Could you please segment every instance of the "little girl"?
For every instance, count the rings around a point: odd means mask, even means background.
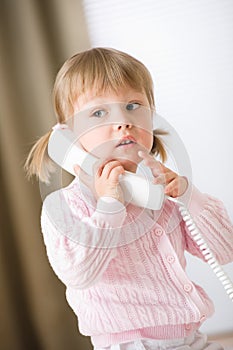
[[[148,210],[126,202],[118,180],[125,171],[135,172],[141,160],[151,171],[155,183],[163,183],[166,195],[176,198],[190,195],[189,210],[219,262],[225,264],[233,261],[233,228],[221,201],[202,193],[186,179],[164,166],[166,151],[161,139],[153,133],[151,113],[154,109],[153,84],[150,74],[143,64],[126,53],[107,48],[94,48],[71,57],[65,62],[57,76],[54,89],[54,100],[58,123],[55,127],[62,129],[72,124],[78,136],[80,145],[88,152],[101,158],[94,168],[94,177],[89,177],[80,167],[75,166],[76,177],[70,185],[47,196],[43,204],[41,224],[49,261],[56,274],[67,287],[66,294],[68,302],[78,318],[80,333],[90,336],[95,350],[177,349],[214,350],[223,349],[219,344],[208,342],[206,336],[198,331],[203,322],[214,313],[213,304],[202,288],[190,280],[185,271],[186,264],[185,251],[202,258],[200,251],[181,218],[176,203],[165,200],[161,210]],[[43,181],[48,182],[51,166],[47,151],[50,131],[35,144],[27,159],[26,166],[29,175],[35,174]],[[159,155],[162,162],[158,162],[153,155]]]

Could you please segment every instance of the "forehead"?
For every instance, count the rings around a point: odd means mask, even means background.
[[[96,105],[105,103],[130,102],[138,102],[149,107],[149,103],[145,92],[136,90],[130,87],[122,87],[116,91],[112,90],[104,91],[97,91],[93,89],[85,92],[78,97],[75,104],[75,108],[76,112]]]

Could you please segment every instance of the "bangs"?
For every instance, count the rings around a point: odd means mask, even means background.
[[[133,64],[127,60],[125,58],[125,53],[121,58],[118,53],[113,55],[113,50],[110,54],[106,49],[106,53],[102,50],[94,49],[85,53],[80,60],[78,65],[78,69],[72,72],[71,90],[73,90],[75,100],[80,94],[84,94],[88,91],[93,90],[97,95],[100,93],[111,90],[117,92],[119,88],[128,86],[136,90],[141,92],[145,90],[145,83],[148,85],[146,74],[142,70],[141,64],[137,62]],[[140,67],[135,67],[135,65],[140,65]]]
[[[55,94],[55,104],[58,114],[61,112],[61,107],[66,114],[66,117],[71,116],[73,112],[72,109],[79,96],[91,90],[96,95],[111,91],[117,92],[119,88],[130,87],[136,91],[141,92],[145,92],[149,103],[152,108],[154,107],[153,88],[152,78],[148,70],[141,62],[127,54],[113,49],[94,48],[72,57],[63,67],[64,75],[60,80],[62,89],[57,95],[57,102]],[[61,100],[63,100],[63,106],[61,106]],[[69,106],[64,107],[67,103]],[[58,113],[58,105],[60,110]]]

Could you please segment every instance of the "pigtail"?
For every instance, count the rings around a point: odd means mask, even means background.
[[[160,156],[161,159],[163,163],[167,160],[167,154],[165,146],[163,141],[161,137],[159,136],[163,136],[168,135],[168,132],[160,129],[157,129],[153,131],[153,146],[152,144],[151,154],[155,155],[156,156]]]
[[[55,171],[54,163],[53,162],[50,158],[47,151],[49,138],[51,134],[51,131],[46,134],[37,140],[36,142],[33,146],[25,162],[24,168],[26,172],[27,178],[29,179],[34,175],[40,180],[45,183],[49,184],[50,174],[51,173]]]

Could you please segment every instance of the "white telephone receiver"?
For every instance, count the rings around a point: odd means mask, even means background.
[[[93,155],[87,153],[77,145],[77,138],[73,132],[68,128],[63,129],[54,129],[51,134],[48,145],[48,153],[52,160],[54,161],[64,169],[75,176],[73,168],[74,164],[79,164],[87,174],[92,175],[93,173],[93,166],[97,160]],[[136,205],[137,206],[157,210],[161,209],[165,197],[163,185],[154,185],[147,179],[129,172],[125,172],[120,179],[120,184],[124,193],[124,197],[126,201]],[[181,215],[194,240],[199,247],[202,254],[223,286],[230,299],[233,301],[233,284],[220,265],[212,253],[207,243],[202,235],[184,204],[176,199],[166,197],[168,199],[174,201],[178,204]]]
[[[52,131],[48,146],[48,153],[51,159],[71,174],[75,175],[73,167],[76,164],[80,165],[83,170],[89,175],[93,175],[93,167],[98,159],[92,155],[86,152],[77,145],[77,138],[73,132],[68,128],[63,129],[56,129]],[[141,176],[126,171],[125,174],[120,177],[120,184],[124,194],[125,201],[136,205],[137,206],[157,210],[161,208],[164,198],[164,189],[162,185],[156,185],[152,183],[147,179]]]

